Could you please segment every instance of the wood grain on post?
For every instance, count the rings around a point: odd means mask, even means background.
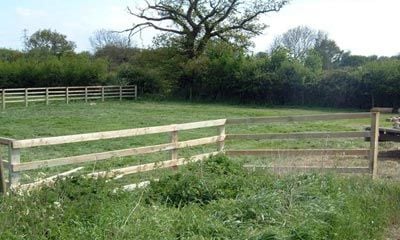
[[[172,131],[170,134],[170,140],[171,144],[174,146],[174,150],[173,148],[170,153],[171,153],[171,160],[177,160],[178,158],[178,131]]]
[[[18,185],[19,185],[20,174],[16,172],[13,171],[13,169],[12,165],[15,164],[19,164],[20,162],[20,149],[14,149],[10,144],[8,148],[9,150],[9,183],[10,187],[14,187]]]
[[[6,185],[4,173],[4,168],[3,161],[0,155],[0,193],[1,193],[5,194],[7,190]]]
[[[28,107],[28,90],[29,89],[25,88],[25,93],[24,97],[25,103],[25,107]]]
[[[219,141],[218,143],[218,147],[217,151],[219,152],[223,152],[225,147],[225,138],[226,130],[225,125],[223,125],[218,127],[218,134],[221,139],[220,143]]]
[[[85,87],[85,96],[84,97],[86,103],[88,100],[88,87]]]
[[[67,86],[66,88],[65,92],[66,90],[65,95],[66,99],[66,103],[69,104],[69,89]]]
[[[378,112],[372,112],[371,119],[370,148],[369,159],[370,157],[370,169],[372,174],[372,178],[375,179],[377,178],[378,158],[378,151],[379,131],[379,119],[380,113]]]
[[[47,87],[45,90],[45,97],[46,105],[49,105],[49,90]]]
[[[134,87],[134,91],[135,97],[134,95],[136,101],[137,99],[137,85],[135,85]]]

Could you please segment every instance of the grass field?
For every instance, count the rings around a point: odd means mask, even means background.
[[[72,134],[153,126],[224,118],[318,114],[334,112],[343,112],[343,110],[329,109],[268,108],[260,106],[240,106],[213,104],[197,104],[165,102],[149,102],[118,101],[99,103],[93,105],[81,103],[53,105],[49,106],[37,105],[26,108],[20,107],[10,108],[0,114],[0,136],[21,139]],[[21,161],[43,160],[53,158],[120,149],[165,143],[169,141],[169,134],[156,134],[151,135],[128,138],[51,146],[26,149],[22,151]],[[270,124],[227,126],[227,133],[281,133],[315,131],[343,131],[360,130],[369,125],[369,118],[359,120],[351,120],[324,122],[310,122],[283,124]],[[229,141],[226,145],[226,149],[296,148],[368,148],[368,143],[360,139],[313,139],[315,140],[236,141]],[[85,171],[101,170],[143,163],[166,160],[170,157],[167,153],[159,153],[144,156],[115,159],[104,162],[92,163]],[[179,133],[179,140],[185,140],[216,135],[216,129],[199,129],[201,130],[185,131]],[[59,167],[40,171],[32,171],[22,176],[22,181],[29,181],[69,169],[71,167]],[[179,156],[186,157],[198,153],[210,152],[216,150],[214,145],[181,150]],[[303,159],[285,159],[279,158],[280,162],[284,161],[291,165],[295,161],[303,165]],[[363,161],[355,160],[353,164],[357,166],[369,163]],[[274,159],[261,159],[262,162],[273,162]],[[6,149],[3,147],[2,155],[6,156]],[[316,159],[323,164],[326,159]],[[394,147],[387,143],[385,147]]]
[[[171,170],[136,175],[112,182],[72,179],[67,182],[59,182],[55,188],[36,192],[23,196],[10,196],[1,200],[0,211],[0,239],[205,239],[380,239],[389,223],[398,221],[395,214],[399,215],[400,190],[397,184],[381,180],[373,183],[365,176],[349,177],[311,174],[290,176],[274,176],[264,172],[249,173],[241,169],[241,165],[248,162],[263,163],[308,164],[315,159],[257,159],[251,158],[226,160],[217,158],[212,166],[202,164],[182,169],[180,175]],[[46,106],[36,105],[28,108],[16,107],[7,109],[0,114],[0,136],[21,139],[143,127],[225,118],[314,114],[337,112],[349,112],[350,110],[327,109],[269,108],[261,106],[239,106],[215,104],[197,104],[166,102],[124,101],[99,103],[95,105],[79,103]],[[169,142],[168,134],[154,134],[154,135],[29,149],[22,151],[21,162],[156,144]],[[360,130],[369,125],[369,119],[358,120],[280,124],[231,126],[227,128],[227,133],[279,133],[313,131],[341,131]],[[369,144],[361,140],[345,140],[322,139],[316,140],[280,141],[231,141],[226,143],[227,149],[292,148],[367,148]],[[129,157],[84,165],[87,172],[169,159],[169,154],[162,153],[135,157]],[[124,183],[129,183],[161,177],[160,183],[153,183],[148,189],[127,193],[112,193],[112,189]],[[71,168],[65,166],[28,172],[22,176],[22,181],[28,182]],[[178,138],[182,140],[215,135],[215,128],[181,132]],[[399,178],[398,164],[394,162],[385,162],[380,173],[382,177]],[[179,152],[180,156],[188,156],[193,154],[215,151],[216,145],[183,150]],[[355,159],[346,159],[353,165],[368,165],[368,162]],[[330,159],[323,157],[314,161],[320,164],[332,163]],[[381,146],[385,148],[393,148],[397,145],[388,143]],[[0,153],[5,156],[7,151],[4,147]],[[223,174],[217,174],[215,169],[219,169]],[[343,160],[334,160],[336,164]]]

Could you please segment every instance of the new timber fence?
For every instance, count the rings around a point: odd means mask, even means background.
[[[111,131],[52,137],[19,140],[6,138],[0,138],[0,144],[8,146],[8,161],[3,160],[9,174],[7,186],[13,188],[20,188],[25,189],[53,181],[57,177],[67,175],[78,171],[82,168],[76,168],[67,172],[35,182],[21,185],[19,180],[21,172],[44,168],[66,165],[80,164],[97,161],[104,161],[117,157],[123,157],[167,151],[170,151],[170,159],[166,161],[137,165],[105,171],[90,173],[88,177],[110,177],[121,176],[163,168],[174,167],[195,161],[199,161],[219,153],[224,153],[230,156],[267,156],[280,154],[293,155],[318,155],[363,156],[369,159],[369,166],[362,168],[342,168],[326,169],[344,173],[369,173],[373,178],[377,177],[379,121],[379,112],[370,113],[345,113],[299,116],[275,117],[242,118],[238,119],[222,119],[189,123]],[[169,142],[163,144],[124,149],[67,157],[36,161],[21,162],[21,150],[35,147],[57,145],[72,143],[80,143],[99,140],[114,139],[161,133],[169,133]],[[267,133],[263,134],[226,134],[226,126],[242,124],[260,124],[283,123],[311,121],[323,121],[353,119],[361,119],[370,118],[370,131],[324,132],[313,132],[278,134]],[[230,140],[263,140],[286,139],[309,139],[312,138],[370,138],[370,145],[368,149],[265,149],[240,150],[225,150],[225,144]],[[178,135],[182,131],[202,128],[217,128],[217,135],[209,137],[183,141],[179,141]],[[216,144],[216,151],[193,156],[188,158],[179,158],[179,149],[210,144]],[[3,176],[2,183],[6,181]]]
[[[57,101],[62,101],[68,104],[70,101],[83,100],[86,102],[93,100],[99,100],[104,101],[111,98],[122,100],[124,98],[130,98],[137,99],[137,85],[132,85],[124,86],[116,85],[114,86],[82,86],[60,87],[27,88],[18,88],[0,89],[0,102],[2,109],[6,108],[7,104],[14,103],[20,103],[28,107],[29,103],[36,102],[43,102],[48,106],[50,102]]]

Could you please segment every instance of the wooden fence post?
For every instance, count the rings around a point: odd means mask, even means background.
[[[24,96],[25,103],[25,107],[28,107],[28,90],[29,89],[25,88],[25,98]]]
[[[85,102],[89,101],[88,100],[88,87],[85,87]]]
[[[134,97],[136,101],[137,99],[137,85],[135,85],[134,88]]]
[[[378,160],[378,151],[379,131],[379,119],[380,113],[378,112],[372,112],[371,115],[371,120],[370,141],[370,151],[369,155],[370,161],[370,169],[372,174],[372,178],[375,179],[377,178]]]
[[[222,141],[220,140],[218,143],[218,152],[223,152],[225,147],[225,139],[224,141],[226,129],[225,127],[225,123],[223,126],[218,127],[218,134],[220,139],[223,139]]]
[[[105,92],[105,88],[106,87],[102,86],[101,91],[101,98],[102,102],[104,102],[105,96],[104,97]]]
[[[172,131],[170,134],[170,140],[172,144],[174,144],[175,147],[178,147],[178,131]],[[171,150],[171,160],[177,160],[178,158],[178,149],[175,149]]]
[[[2,92],[2,109],[4,110],[6,107],[6,89],[3,89]]]
[[[65,93],[66,99],[66,103],[69,104],[69,87],[66,87],[66,92]]]
[[[119,86],[119,97],[120,99],[118,100],[122,101],[122,86]]]
[[[14,149],[10,143],[9,147],[9,184],[10,188],[18,185],[19,184],[20,174],[13,171],[12,165],[20,163],[20,149]]]
[[[45,90],[45,97],[46,105],[49,105],[49,90],[47,87]]]
[[[0,155],[0,193],[5,194],[7,191],[5,179],[4,174],[3,160],[2,159]]]

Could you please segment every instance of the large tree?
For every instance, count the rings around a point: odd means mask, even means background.
[[[56,31],[53,31],[49,29],[45,29],[43,30],[39,30],[34,33],[29,37],[25,38],[25,47],[27,51],[32,52],[32,51],[37,52],[50,54],[57,55],[61,55],[66,53],[73,52],[76,47],[75,43],[71,41],[68,41],[66,35],[61,34]]]
[[[132,27],[125,30],[131,36],[147,28],[152,28],[162,32],[174,35],[176,40],[186,55],[190,58],[195,58],[203,53],[209,41],[214,38],[218,38],[226,42],[238,44],[247,40],[251,37],[260,34],[266,27],[266,25],[258,22],[260,16],[267,13],[279,11],[289,0],[185,0],[154,0],[151,2],[146,1],[146,6],[135,10],[128,9],[130,14],[140,19],[141,23],[135,23]]]
[[[306,26],[299,26],[289,30],[281,35],[276,37],[271,47],[271,51],[275,51],[277,49],[282,47],[287,49],[291,55],[293,57],[300,60],[304,60],[306,57],[309,50],[313,49],[316,44],[322,40],[327,38],[327,34],[321,31],[312,29]]]
[[[339,47],[334,40],[329,40],[331,39],[324,38],[316,43],[314,47],[314,50],[321,56],[323,64],[323,68],[326,69],[330,69],[336,67],[340,62],[343,52]]]

